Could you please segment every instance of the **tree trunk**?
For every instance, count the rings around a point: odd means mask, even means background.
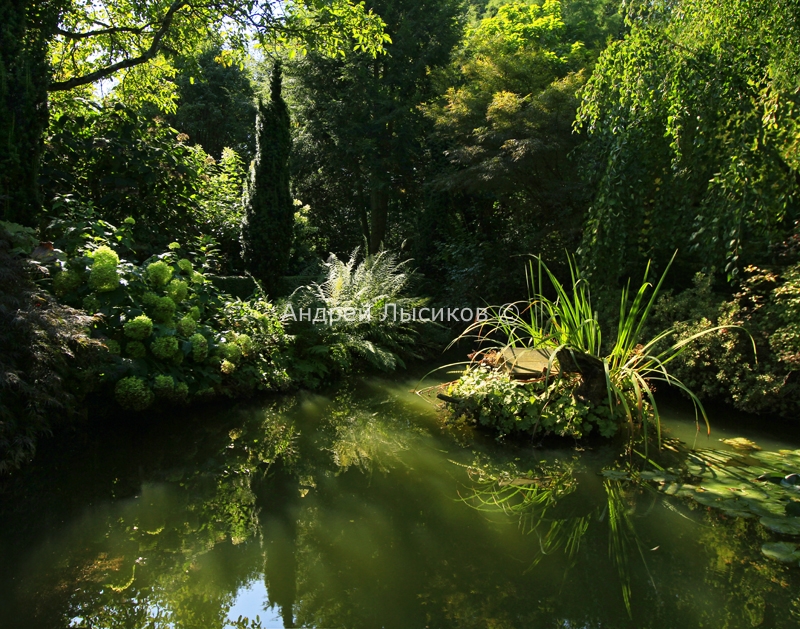
[[[47,42],[55,22],[55,6],[39,6],[34,2],[24,0],[16,2],[0,2],[0,147],[0,216],[5,220],[35,226],[41,207],[38,185],[38,175],[44,136],[48,124],[47,89],[51,77],[47,59]]]
[[[388,203],[389,199],[388,188],[384,183],[375,183],[370,192],[370,227],[369,250],[370,255],[377,253],[385,241],[388,216]]]

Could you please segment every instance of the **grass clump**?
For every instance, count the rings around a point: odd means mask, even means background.
[[[570,284],[563,285],[541,260],[528,267],[529,300],[502,309],[490,308],[487,320],[472,324],[459,338],[476,338],[483,344],[482,360],[470,362],[464,375],[449,388],[453,410],[494,429],[502,435],[517,431],[581,437],[597,427],[602,435],[610,436],[624,423],[645,433],[652,427],[660,440],[660,417],[654,393],[656,383],[666,384],[685,393],[693,401],[697,422],[702,418],[708,428],[707,416],[700,400],[682,381],[670,374],[668,367],[694,340],[719,328],[708,329],[668,344],[674,330],[670,328],[645,339],[646,325],[669,266],[655,284],[649,281],[649,263],[638,289],[632,290],[630,283],[621,291],[618,325],[612,342],[604,343],[601,323],[592,305],[590,287],[574,262],[570,260]],[[513,380],[506,374],[501,361],[493,363],[486,356],[498,357],[508,347],[538,349],[550,358],[542,376],[523,381]]]

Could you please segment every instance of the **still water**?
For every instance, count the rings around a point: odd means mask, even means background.
[[[417,381],[400,378],[355,380],[328,395],[303,394],[195,411],[185,416],[160,416],[134,427],[129,422],[81,431],[65,442],[43,446],[35,464],[0,497],[0,627],[174,628],[183,629],[312,627],[317,628],[679,628],[800,627],[800,567],[772,562],[760,554],[761,543],[780,538],[759,526],[757,520],[726,517],[704,506],[598,473],[638,456],[615,444],[500,444],[463,426],[444,426],[442,413],[411,391]],[[800,448],[800,440],[734,425],[712,415],[716,432],[693,445],[717,448],[722,436],[747,436],[767,449]],[[694,425],[680,404],[664,410],[671,435],[691,442],[696,438]],[[549,485],[537,510],[522,509],[514,489],[534,481],[514,481],[520,475]]]

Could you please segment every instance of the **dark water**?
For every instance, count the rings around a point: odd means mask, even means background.
[[[142,427],[108,426],[77,434],[58,449],[48,445],[19,482],[8,486],[0,512],[0,627],[219,628],[223,627],[436,628],[800,627],[800,568],[771,562],[760,554],[761,543],[777,539],[754,521],[723,517],[702,506],[599,475],[598,470],[625,464],[620,445],[501,446],[462,427],[443,428],[439,412],[411,392],[415,381],[373,379],[348,384],[329,396],[303,395],[195,412],[192,416],[155,418]],[[491,504],[507,498],[515,486],[503,482],[529,470],[552,484],[555,500],[534,512],[511,513]],[[748,436],[768,448],[800,448],[798,442],[749,428],[747,434],[718,427],[709,445],[726,436]],[[695,438],[694,426],[679,405],[667,413],[672,432],[686,441]],[[502,505],[519,505],[518,495]]]

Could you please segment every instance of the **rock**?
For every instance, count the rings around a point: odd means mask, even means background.
[[[554,363],[550,361],[550,354],[546,350],[514,347],[507,347],[502,350],[499,361],[510,374],[513,378],[522,379],[528,379],[540,377],[548,370],[548,366],[552,367]]]

